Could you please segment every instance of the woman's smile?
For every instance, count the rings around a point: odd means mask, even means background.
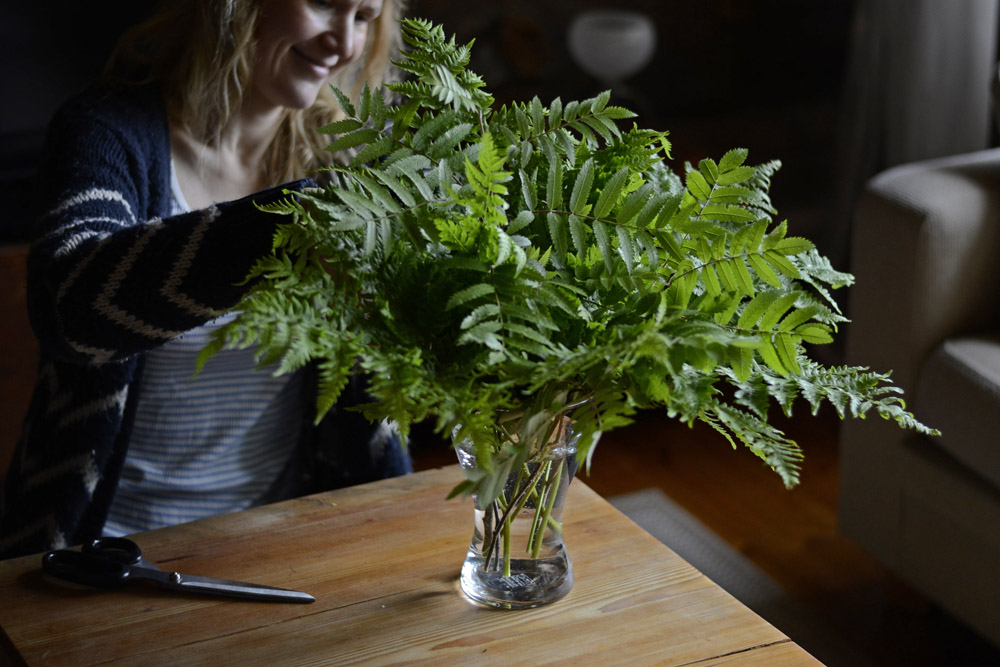
[[[291,47],[291,52],[296,55],[305,66],[318,78],[326,80],[329,77],[339,61],[339,57],[335,55],[332,56],[332,62],[327,63],[309,56],[296,47]]]

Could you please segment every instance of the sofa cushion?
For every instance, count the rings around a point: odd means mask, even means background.
[[[935,444],[996,487],[1000,487],[1000,335],[949,339],[934,350],[921,370],[912,406],[916,415],[925,423],[940,430],[943,436],[932,439]]]

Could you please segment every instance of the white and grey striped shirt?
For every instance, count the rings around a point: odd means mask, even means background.
[[[125,464],[104,531],[108,535],[122,535],[250,507],[266,493],[286,465],[300,435],[302,417],[300,373],[275,377],[265,369],[255,370],[253,350],[223,350],[211,359],[197,378],[192,379],[197,356],[215,330],[236,315],[230,313],[189,332],[148,353],[138,391],[136,415]],[[175,214],[188,210],[174,174],[172,180]]]

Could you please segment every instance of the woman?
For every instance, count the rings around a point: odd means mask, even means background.
[[[153,17],[124,36],[108,67],[109,80],[66,105],[51,122],[40,178],[42,213],[35,228],[28,270],[29,310],[41,350],[38,383],[5,487],[0,523],[0,558],[82,542],[102,534],[122,534],[193,519],[316,490],[407,472],[411,468],[397,437],[383,426],[371,426],[339,405],[319,428],[312,428],[312,371],[279,377],[254,369],[253,350],[223,352],[192,382],[194,360],[213,329],[224,323],[247,287],[240,284],[255,260],[268,252],[278,218],[256,208],[313,182],[288,182],[328,163],[324,138],[314,131],[339,113],[327,83],[349,89],[383,82],[397,41],[398,2],[388,0],[167,0]],[[345,391],[345,402],[364,400],[360,386]]]

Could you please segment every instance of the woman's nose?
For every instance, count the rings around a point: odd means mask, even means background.
[[[340,19],[330,25],[329,29],[323,33],[322,38],[324,46],[339,57],[340,62],[351,61],[356,57],[356,47],[357,39],[354,28],[353,21]]]

